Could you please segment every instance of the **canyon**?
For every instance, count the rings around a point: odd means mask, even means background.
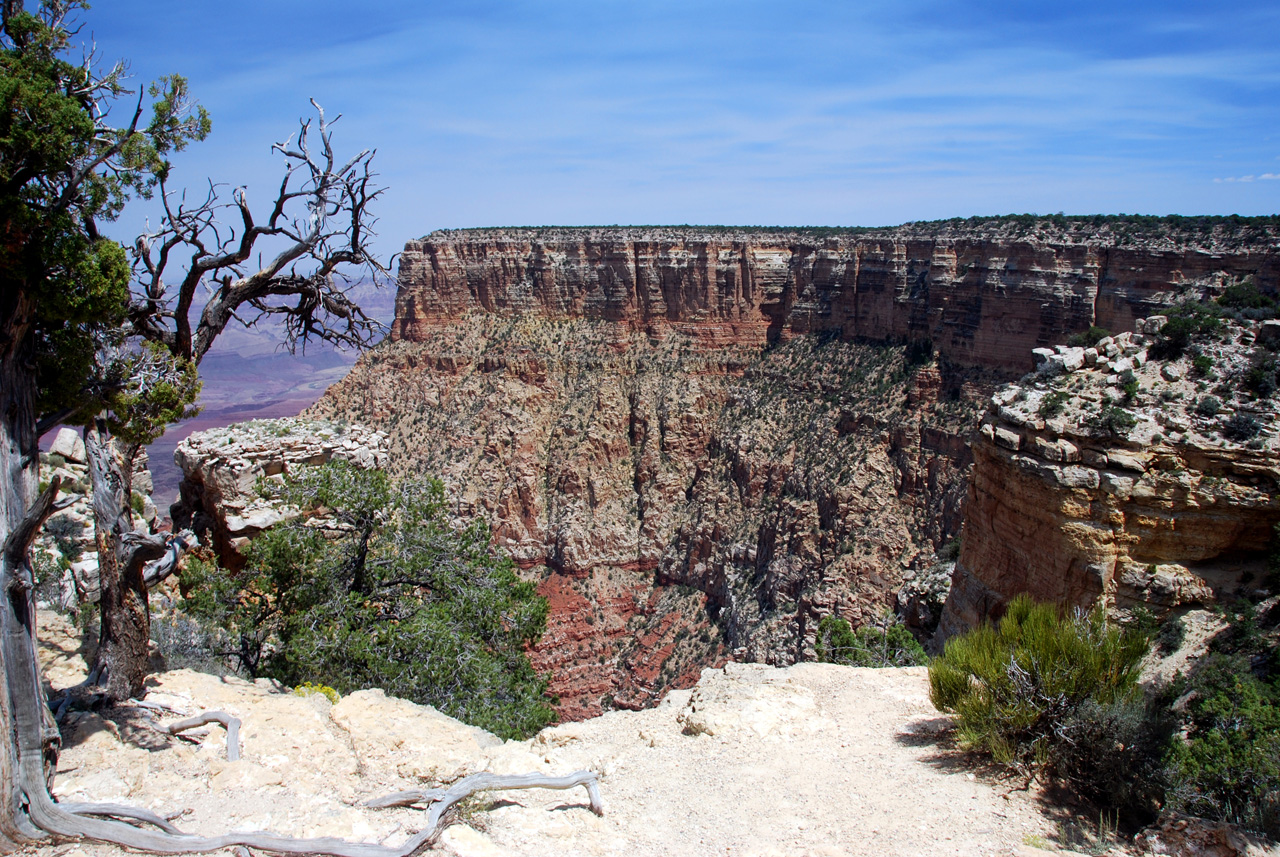
[[[1180,230],[1175,223],[1130,235],[1115,223],[959,221],[860,232],[614,228],[441,231],[405,246],[392,335],[327,392],[307,415],[359,423],[385,433],[388,469],[439,474],[463,519],[479,515],[552,604],[548,630],[532,657],[551,676],[563,719],[582,719],[612,708],[643,708],[729,658],[782,665],[813,658],[817,623],[832,613],[859,625],[897,609],[926,637],[941,614],[947,628],[971,619],[984,594],[943,610],[950,548],[960,531],[971,470],[991,459],[990,446],[970,439],[997,388],[1033,369],[1033,349],[1052,346],[1094,325],[1122,332],[1184,296],[1200,297],[1246,279],[1273,291],[1280,276],[1275,235],[1261,227]],[[966,539],[956,580],[963,580],[975,557]],[[1039,502],[1031,493],[1009,503]]]

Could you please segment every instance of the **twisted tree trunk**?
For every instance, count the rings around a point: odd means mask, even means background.
[[[0,849],[45,837],[27,815],[29,789],[47,793],[46,770],[56,766],[58,737],[44,701],[35,660],[35,626],[32,596],[33,575],[29,560],[29,545],[50,511],[57,486],[56,480],[42,496],[36,499],[39,457],[36,434],[35,385],[28,333],[34,313],[34,303],[21,292],[9,292],[0,297],[0,678],[0,816]],[[0,292],[8,290],[10,284],[0,284]]]
[[[103,691],[111,700],[120,701],[142,695],[149,664],[150,628],[147,590],[143,567],[146,561],[159,558],[163,552],[163,542],[142,541],[126,538],[134,533],[130,503],[132,466],[122,460],[102,420],[98,419],[90,426],[86,426],[84,436],[91,477],[100,588],[100,638],[96,664],[105,679]]]

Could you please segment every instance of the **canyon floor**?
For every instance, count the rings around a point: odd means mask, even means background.
[[[292,835],[333,835],[394,844],[420,828],[422,812],[408,809],[368,810],[359,804],[371,797],[474,771],[566,773],[586,767],[600,772],[605,814],[593,816],[581,790],[492,792],[478,810],[442,834],[436,852],[471,857],[490,855],[972,855],[1037,853],[1032,844],[1052,847],[1064,816],[1040,795],[990,776],[946,745],[947,722],[929,703],[925,668],[874,670],[808,663],[785,668],[730,663],[722,669],[707,670],[695,689],[671,692],[659,707],[551,727],[527,742],[505,742],[425,708],[369,691],[350,694],[335,705],[321,695],[299,696],[272,685],[178,670],[155,675],[148,699],[175,712],[125,708],[105,714],[78,712],[64,728],[64,747],[54,791],[60,799],[126,802],[161,811],[181,811],[177,825],[195,833],[267,828]],[[243,719],[241,762],[225,762],[225,733],[217,726],[193,742],[151,730],[148,723],[214,707],[227,710]],[[79,681],[84,671],[82,641],[72,628],[54,619],[44,627],[41,645],[50,681],[56,689]],[[50,857],[95,857],[123,853],[108,845],[71,843],[31,850]]]

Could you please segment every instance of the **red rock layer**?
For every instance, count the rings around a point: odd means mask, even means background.
[[[819,238],[761,233],[722,238],[672,235],[656,239],[639,230],[566,230],[544,238],[535,230],[436,233],[405,245],[393,339],[423,342],[436,329],[472,312],[551,319],[597,319],[657,335],[672,329],[712,345],[762,345],[797,334],[833,331],[847,339],[912,341],[930,339],[941,354],[963,365],[1018,372],[1031,368],[1031,348],[1052,344],[1092,324],[1123,331],[1187,285],[1252,275],[1265,287],[1280,280],[1280,260],[1265,250],[1161,249],[1007,239],[912,237]]]

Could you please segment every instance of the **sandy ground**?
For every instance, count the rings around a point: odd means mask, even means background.
[[[108,717],[81,712],[68,727],[55,792],[62,799],[127,802],[182,813],[175,823],[194,833],[267,828],[294,835],[336,835],[395,845],[420,827],[422,812],[409,809],[373,811],[358,805],[369,797],[475,771],[561,774],[586,767],[600,772],[605,816],[589,813],[585,793],[538,790],[491,793],[489,807],[447,830],[436,848],[463,857],[491,855],[954,855],[1031,854],[1055,841],[1054,809],[1033,792],[1010,790],[1015,784],[990,778],[945,744],[946,722],[928,702],[926,669],[872,670],[809,663],[785,669],[733,664],[706,672],[697,689],[672,693],[656,710],[610,713],[590,721],[554,727],[525,742],[504,742],[427,709],[371,692],[350,695],[334,706],[321,696],[296,696],[272,685],[177,671],[158,675],[148,699],[171,707],[175,713],[123,710]],[[243,719],[242,762],[225,762],[225,732],[212,726],[193,743],[163,735],[149,728],[149,717],[164,721],[208,707],[229,710]],[[72,684],[84,670],[72,632],[46,630],[45,657],[54,687]],[[32,849],[43,857],[121,854],[111,846],[69,843]]]

